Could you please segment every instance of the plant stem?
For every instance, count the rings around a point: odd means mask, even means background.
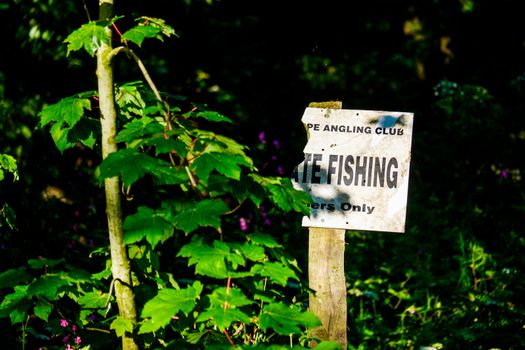
[[[131,269],[123,236],[120,188],[118,176],[104,179],[106,199],[106,212],[108,224],[113,279],[115,283],[115,295],[119,310],[119,314],[123,319],[130,320],[135,324],[137,316],[133,291],[131,287]],[[116,111],[114,97],[114,90],[113,73],[110,54],[112,49],[110,40],[110,45],[102,44],[97,53],[97,70],[99,99],[101,117],[102,147],[102,157],[105,158],[110,154],[118,150],[115,140],[116,132]],[[99,0],[100,19],[110,19],[113,15],[113,0]],[[131,333],[126,333],[122,338],[122,350],[134,350],[139,349]],[[111,30],[107,28],[108,34],[111,35]]]

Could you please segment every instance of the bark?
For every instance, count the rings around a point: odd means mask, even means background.
[[[137,319],[134,295],[132,288],[130,264],[123,238],[120,186],[119,177],[105,178],[104,184],[106,199],[106,210],[113,276],[116,298],[120,317],[132,321],[135,325]],[[97,52],[97,67],[98,89],[101,118],[102,146],[102,154],[103,158],[116,151],[117,147],[115,140],[116,134],[116,113],[114,97],[114,91],[113,72],[111,64],[111,45],[103,44]],[[100,19],[110,19],[113,15],[113,0],[99,0]],[[122,350],[133,350],[138,349],[132,334],[126,333],[122,338]],[[112,32],[108,28],[108,33]]]

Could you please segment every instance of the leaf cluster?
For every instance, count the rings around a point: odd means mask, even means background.
[[[296,299],[306,293],[297,263],[271,235],[257,231],[250,234],[242,234],[241,228],[235,226],[233,216],[239,210],[257,210],[263,203],[285,212],[308,213],[309,195],[294,189],[289,179],[261,175],[249,154],[249,149],[232,138],[212,130],[217,123],[233,125],[232,119],[201,105],[188,104],[183,98],[165,95],[162,101],[140,81],[115,86],[115,98],[118,117],[117,150],[105,158],[98,167],[97,175],[100,185],[105,179],[117,177],[121,180],[127,196],[132,202],[123,224],[126,243],[133,266],[133,283],[136,291],[140,317],[136,324],[117,315],[108,308],[112,304],[111,291],[117,281],[109,279],[111,260],[103,271],[85,279],[73,278],[65,272],[53,274],[47,272],[32,281],[19,271],[8,270],[3,278],[11,281],[4,287],[14,288],[1,305],[2,316],[9,316],[14,324],[22,322],[32,313],[46,322],[66,296],[77,305],[76,324],[86,330],[93,328],[105,329],[119,337],[133,332],[145,347],[191,344],[209,347],[220,346],[226,342],[248,344],[260,348],[261,344],[288,342],[295,336],[302,345],[307,345],[306,329],[319,325],[319,320]],[[50,133],[58,149],[63,152],[80,144],[95,149],[100,143],[97,122],[93,115],[98,98],[95,93],[89,92],[65,98],[44,108],[39,115],[41,128],[50,126]],[[110,39],[109,30],[119,18],[108,21],[89,22],[67,37],[68,52],[84,50],[93,57]],[[145,39],[175,35],[174,30],[159,19],[142,17],[137,20],[138,24],[121,35],[121,41],[126,47],[131,43],[140,47]],[[142,204],[140,187],[154,193],[155,201]],[[168,268],[161,266],[164,254],[172,254],[177,259]],[[326,349],[338,348],[334,343],[325,342],[321,345]],[[109,292],[100,287],[103,280],[110,283]]]

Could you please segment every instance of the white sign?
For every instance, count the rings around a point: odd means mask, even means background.
[[[308,141],[304,149],[305,160],[296,167],[292,176],[295,188],[309,192],[312,198],[310,217],[303,217],[303,226],[377,231],[404,232],[406,215],[413,119],[413,113],[316,108],[306,108],[302,120],[308,132]]]

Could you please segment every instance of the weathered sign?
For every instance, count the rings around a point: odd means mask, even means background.
[[[303,226],[346,229],[399,232],[404,232],[406,215],[413,119],[413,113],[319,108],[306,108],[302,120],[308,132],[308,141],[304,149],[305,159],[295,169],[292,178],[295,187],[310,193],[312,198],[310,217],[303,217]]]

